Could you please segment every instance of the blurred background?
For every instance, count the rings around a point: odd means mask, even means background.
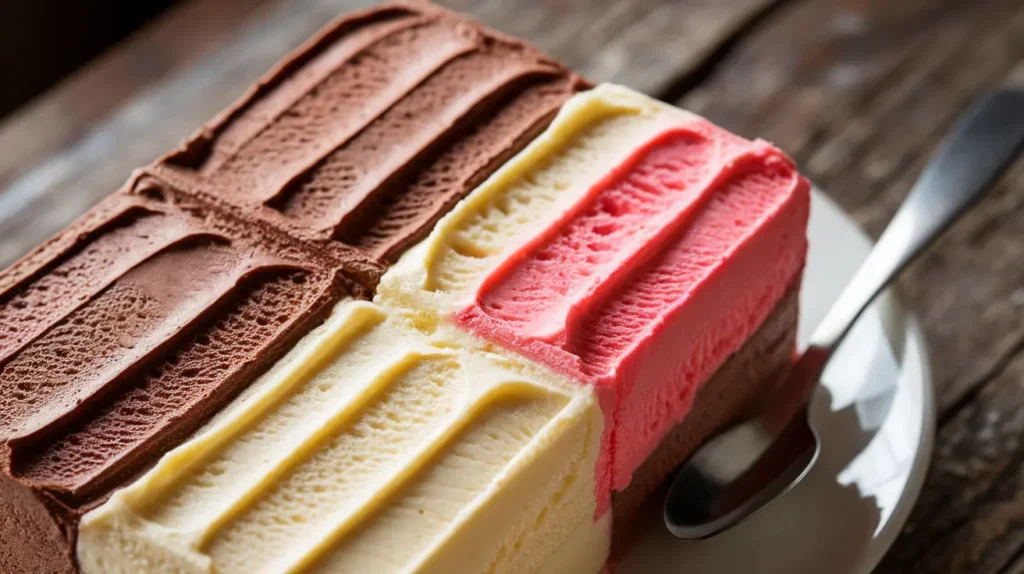
[[[0,119],[24,103],[88,62],[113,44],[127,36],[140,26],[166,10],[177,0],[90,0],[86,2],[60,0],[4,1],[0,7],[0,66],[6,77],[4,89],[0,91]]]

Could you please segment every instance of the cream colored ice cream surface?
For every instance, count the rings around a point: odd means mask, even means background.
[[[86,573],[186,572],[190,573],[377,572],[522,572],[597,571],[608,553],[609,519],[595,520],[594,471],[604,424],[593,392],[444,325],[428,335],[409,328],[372,303],[350,301],[339,304],[325,324],[313,332],[227,410],[193,438],[164,457],[151,471],[82,519],[77,558]]]
[[[616,166],[622,163],[641,145],[669,128],[701,120],[696,116],[620,86],[605,84],[576,96],[565,104],[548,129],[519,154],[508,162],[441,219],[429,237],[405,254],[382,278],[376,301],[397,308],[397,312],[424,328],[431,328],[437,320],[467,305],[486,276],[517,248],[556,221]]]

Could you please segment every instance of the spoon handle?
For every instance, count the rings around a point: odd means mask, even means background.
[[[941,146],[913,186],[904,202],[861,267],[811,336],[810,346],[830,353],[842,340],[865,308],[890,281],[962,213],[985,194],[1024,148],[1024,90],[1001,90],[989,94],[975,102],[958,120]]]

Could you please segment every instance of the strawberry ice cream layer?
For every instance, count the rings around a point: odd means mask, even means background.
[[[801,272],[805,256],[810,187],[783,153],[765,142],[743,140],[694,115],[692,121],[669,127],[646,141],[589,188],[577,203],[498,265],[479,286],[471,304],[456,313],[458,324],[597,388],[606,422],[597,478],[598,516],[608,507],[611,490],[624,491],[637,467],[648,457],[667,432],[687,415],[697,389],[756,331]]]

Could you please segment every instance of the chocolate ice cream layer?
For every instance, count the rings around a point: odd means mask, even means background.
[[[382,269],[374,261],[343,245],[306,243],[257,222],[248,221],[186,197],[148,174],[134,179],[64,231],[0,275],[0,403],[0,562],[2,572],[70,572],[78,516],[195,430],[282,355],[300,337],[319,322],[335,302],[345,296],[370,294]]]
[[[155,167],[194,190],[250,211],[302,235],[341,240],[385,260],[394,260],[401,251],[421,239],[441,215],[541,131],[561,105],[586,83],[527,44],[486,29],[473,22],[429,4],[391,4],[341,18],[272,71],[234,105]]]

